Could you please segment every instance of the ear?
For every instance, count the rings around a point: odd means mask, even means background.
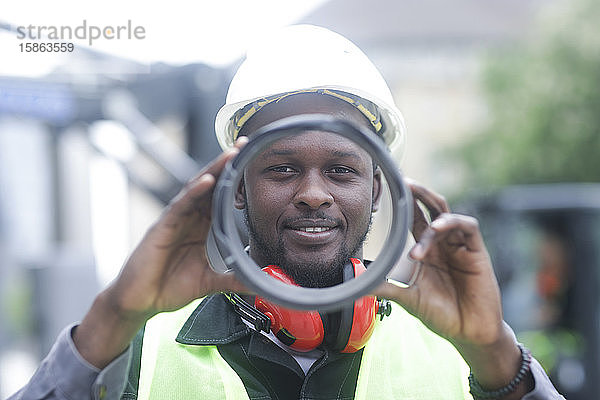
[[[245,208],[246,206],[246,198],[245,185],[244,183],[245,181],[243,176],[239,183],[235,194],[234,201],[234,207],[237,209],[241,210]]]
[[[372,212],[378,211],[382,195],[382,173],[380,168],[377,166],[373,174],[372,205]]]

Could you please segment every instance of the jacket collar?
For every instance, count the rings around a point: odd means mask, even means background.
[[[304,377],[304,373],[298,364],[292,360],[290,355],[263,335],[256,332],[245,324],[229,302],[223,294],[217,294],[205,298],[192,313],[179,332],[176,339],[178,343],[189,345],[224,345],[232,343],[248,336],[246,357],[253,359],[263,359],[292,370],[300,377]]]
[[[231,343],[251,333],[251,330],[233,310],[231,305],[222,294],[216,294],[205,298],[192,313],[179,332],[177,336],[176,341],[183,344],[194,345],[214,345]]]

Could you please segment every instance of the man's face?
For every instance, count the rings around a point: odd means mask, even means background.
[[[328,132],[312,131],[284,138],[276,142],[258,156],[247,166],[236,202],[237,208],[244,208],[250,232],[250,254],[260,265],[277,264],[302,286],[317,287],[330,286],[341,282],[341,266],[347,262],[349,257],[362,257],[362,245],[370,226],[372,212],[378,203],[380,191],[380,173],[373,170],[372,160],[369,154],[352,141]],[[368,126],[366,119],[349,105],[347,110],[339,100],[310,96],[307,104],[301,99],[290,98],[286,105],[271,108],[265,118],[267,122],[288,116],[288,111],[293,110],[293,114],[317,112],[339,115],[341,107],[352,116],[341,113],[343,117]]]

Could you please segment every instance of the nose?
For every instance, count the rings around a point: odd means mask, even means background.
[[[321,176],[320,171],[307,171],[301,180],[294,199],[294,205],[298,208],[308,208],[313,210],[317,210],[323,207],[328,207],[332,205],[334,201],[334,199],[328,188],[325,177]]]

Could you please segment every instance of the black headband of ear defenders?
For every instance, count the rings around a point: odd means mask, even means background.
[[[412,198],[395,163],[381,139],[366,127],[362,127],[339,118],[320,114],[306,114],[286,118],[270,123],[253,133],[252,138],[232,161],[226,165],[216,186],[213,196],[213,218],[207,246],[207,251],[211,265],[224,264],[225,268],[236,272],[239,279],[253,291],[286,307],[324,311],[338,307],[370,293],[373,289],[384,281],[387,274],[397,263],[403,251],[412,221]],[[329,132],[343,136],[353,141],[369,152],[381,169],[386,179],[391,197],[392,214],[390,230],[381,253],[369,266],[368,270],[358,278],[333,287],[323,288],[307,288],[287,285],[267,276],[245,252],[236,226],[233,208],[235,191],[241,179],[242,173],[247,164],[272,143],[287,136],[301,133],[308,130],[316,130]]]
[[[351,105],[360,111],[369,121],[376,133],[380,133],[383,127],[379,111],[376,105],[360,97],[340,90],[317,88],[306,89],[269,96],[258,99],[248,104],[236,112],[232,117],[234,127],[233,140],[236,140],[242,128],[249,119],[268,104],[275,103],[294,95],[309,93],[313,93],[333,97],[343,101]]]

